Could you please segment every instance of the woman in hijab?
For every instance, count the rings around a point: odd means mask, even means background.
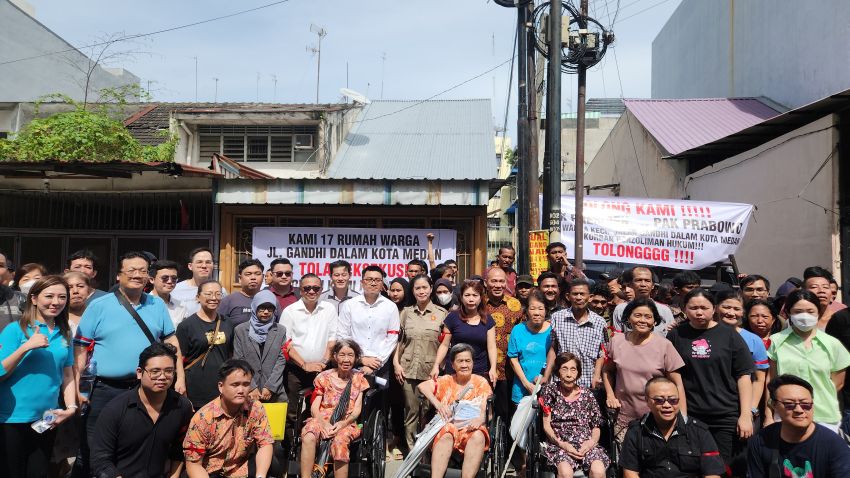
[[[284,392],[283,379],[285,364],[285,358],[282,349],[286,337],[285,328],[274,319],[277,306],[277,300],[275,296],[269,289],[259,291],[253,298],[251,304],[252,313],[248,321],[237,326],[234,331],[234,358],[247,361],[255,371],[252,381],[252,389],[249,394],[251,398],[265,402],[286,401],[287,396]]]
[[[434,282],[433,295],[431,299],[433,303],[449,311],[455,310],[460,306],[453,293],[454,287],[449,279],[439,279]]]
[[[386,295],[391,301],[397,305],[399,312],[406,307],[411,305],[414,303],[412,295],[410,291],[410,286],[407,279],[399,277],[392,280],[389,285]]]

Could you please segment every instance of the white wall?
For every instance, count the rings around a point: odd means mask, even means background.
[[[81,84],[85,76],[71,64],[87,66],[88,60],[86,56],[76,50],[67,53],[45,56],[29,60],[0,65],[0,101],[33,101],[44,95],[55,93],[62,93],[76,100],[82,100],[84,96],[84,88]],[[6,0],[0,0],[0,62],[41,55],[45,53],[67,50],[73,47],[43,25]],[[139,78],[125,70],[116,70],[119,74],[108,72],[99,67],[92,76],[89,101],[97,101],[97,91],[106,88],[112,88],[139,83]]]
[[[655,141],[630,112],[626,110],[617,123],[587,168],[585,175],[585,185],[591,187],[612,184],[620,184],[619,195],[623,197],[645,197],[679,199],[683,196],[683,180],[686,172],[684,163],[677,160],[666,160],[661,158],[661,154]],[[609,191],[594,191],[592,195],[614,195]]]
[[[827,210],[837,210],[837,198],[838,154],[831,155],[838,139],[837,118],[827,116],[759,147],[717,163],[688,177],[685,191],[694,200],[722,201],[754,204],[757,208],[749,224],[747,234],[735,257],[742,272],[763,274],[777,285],[790,276],[801,277],[805,267],[817,264],[837,272],[839,255],[832,245],[837,242],[839,216]],[[801,193],[805,200],[796,197]],[[827,159],[825,166],[817,173]]]
[[[850,3],[846,0],[822,0],[802,2],[798,0],[684,0],[652,42],[652,98],[742,97],[765,96],[789,108],[795,108],[850,88],[850,64],[847,60],[846,50],[850,40]]]

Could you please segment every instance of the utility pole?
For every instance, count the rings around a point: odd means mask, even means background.
[[[193,56],[195,63],[195,101],[197,104],[198,100],[198,58],[196,55],[194,58]]]
[[[577,118],[575,170],[575,232],[574,266],[579,269],[583,269],[583,233],[584,229],[583,210],[583,203],[585,192],[584,180],[585,150],[586,82],[587,66],[583,61],[578,63],[577,78],[578,85],[577,102]],[[580,7],[582,20],[588,16],[588,0],[581,0]],[[584,29],[588,28],[585,20]]]
[[[214,98],[214,103],[217,103],[217,98],[218,86],[219,78],[215,77],[211,78],[213,79],[215,83]]]
[[[537,89],[538,81],[537,55],[536,49],[531,47],[537,42],[533,29],[530,25],[535,7],[532,1],[526,5],[527,37],[527,71],[526,80],[531,84],[527,91],[527,98],[528,114],[526,132],[528,139],[528,155],[526,177],[526,185],[528,189],[528,195],[523,206],[528,208],[529,214],[529,230],[541,230],[540,217],[540,201],[539,150],[538,93]],[[542,69],[540,73],[542,81]]]
[[[273,83],[273,103],[276,103],[276,93],[277,83],[277,79],[276,75],[271,75],[271,76]]]
[[[530,211],[525,206],[529,201],[529,159],[528,129],[528,46],[527,19],[528,11],[525,6],[517,6],[517,24],[518,46],[517,58],[518,90],[517,145],[518,152],[515,163],[518,169],[517,177],[517,191],[516,226],[518,230],[517,239],[517,268],[520,274],[527,274],[530,269],[530,248],[528,232],[530,228]]]
[[[543,221],[542,227],[549,230],[550,242],[560,241],[560,219],[561,207],[560,203],[561,187],[561,68],[562,55],[561,46],[562,11],[561,1],[550,2],[548,34],[548,56],[546,114],[546,138],[544,164],[544,176]]]
[[[322,39],[327,35],[327,31],[322,27],[311,23],[310,30],[318,35],[318,44],[314,47],[308,47],[308,51],[311,51],[317,55],[317,66],[316,89],[316,103],[319,103],[320,80],[321,58],[321,47]]]
[[[381,89],[380,98],[383,99],[384,93],[384,84],[385,68],[386,54],[384,51],[382,54],[382,63],[381,84]]]

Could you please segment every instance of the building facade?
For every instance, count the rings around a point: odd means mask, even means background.
[[[821,0],[803,3],[790,0],[683,0],[652,43],[652,98],[766,97],[788,108],[796,108],[850,88],[850,63],[836,59],[846,44],[850,43],[850,31],[846,20],[850,15],[850,2],[843,0]]]

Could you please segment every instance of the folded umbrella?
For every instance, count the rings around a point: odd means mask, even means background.
[[[416,437],[415,443],[395,474],[393,478],[405,478],[411,475],[420,461],[422,456],[431,445],[434,439],[439,432],[448,422],[438,413],[432,419]],[[451,409],[451,413],[453,418],[457,406],[460,401],[473,386],[469,383],[461,391],[457,398],[453,403]]]
[[[330,447],[332,439],[323,439],[319,445],[319,452],[311,474],[311,478],[321,478],[325,477],[327,471],[326,466],[329,456]],[[346,386],[332,415],[330,420],[330,424],[334,424],[345,416],[350,399],[353,380],[353,374],[351,379]]]
[[[525,450],[526,448],[528,436],[527,430],[536,418],[536,412],[534,407],[541,385],[538,380],[535,384],[534,388],[531,394],[522,398],[518,405],[511,422],[509,432],[514,441],[507,458],[506,463],[510,463],[517,446]],[[505,466],[500,478],[504,478],[507,471],[507,466]]]

